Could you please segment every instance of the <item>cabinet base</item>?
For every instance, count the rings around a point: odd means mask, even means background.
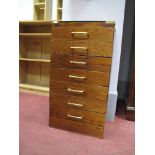
[[[99,126],[88,124],[83,123],[75,121],[65,119],[61,118],[54,117],[50,117],[49,124],[50,127],[53,127],[65,130],[79,133],[84,134],[98,138],[102,139],[103,138],[104,128],[105,127]]]

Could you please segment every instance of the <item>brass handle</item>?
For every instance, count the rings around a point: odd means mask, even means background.
[[[72,75],[67,76],[70,78],[76,79],[80,79],[83,80],[87,78],[84,76],[80,76]]]
[[[68,114],[67,113],[67,117],[68,117],[80,120],[83,119],[83,116],[76,116]]]
[[[69,47],[72,49],[82,49],[87,50],[89,48],[85,47]]]
[[[87,54],[88,48],[86,47],[70,47],[71,51],[71,52],[83,54]]]
[[[79,90],[68,88],[67,91],[74,93],[80,93],[80,94],[84,93],[84,90]]]
[[[68,61],[72,64],[76,64],[85,65],[88,64],[86,62],[76,61]]]
[[[88,36],[88,32],[71,32],[71,34],[87,34]]]
[[[83,107],[83,104],[79,104],[75,103],[69,101],[67,104],[75,107]]]
[[[72,36],[72,37],[76,39],[76,38],[79,39],[88,39],[88,32],[71,32]]]

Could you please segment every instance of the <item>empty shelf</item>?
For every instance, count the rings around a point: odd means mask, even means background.
[[[45,36],[50,37],[51,35],[51,33],[19,33],[20,36],[44,36],[47,37]]]
[[[39,86],[28,84],[19,84],[19,87],[22,88],[29,89],[42,91],[49,92],[49,88],[44,86]]]
[[[24,58],[19,58],[20,61],[26,61],[39,62],[50,62],[50,60],[44,59],[36,59]]]

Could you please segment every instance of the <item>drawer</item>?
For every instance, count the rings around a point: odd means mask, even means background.
[[[84,123],[86,123],[96,125],[103,126],[104,124],[105,117],[105,113],[103,114],[87,111],[82,110],[71,107],[67,107],[60,104],[53,104],[55,105],[51,106],[50,111],[50,115],[54,117],[58,117],[70,120],[77,121]]]
[[[64,82],[60,81],[62,82],[54,81],[55,80],[51,81],[50,82],[50,91],[53,93],[63,94],[66,95],[70,95],[82,97],[89,98],[98,99],[102,100],[106,98],[107,97],[108,89],[107,87],[98,86],[94,86],[85,84],[79,84],[78,82],[78,84],[71,82]]]
[[[73,55],[59,54],[53,54],[52,52],[51,57],[51,67],[56,68],[64,68],[75,69],[79,69],[91,71],[109,72],[110,72],[111,64],[112,59],[111,58],[97,57],[78,56]]]
[[[59,40],[52,40],[52,52],[58,54],[73,54],[84,55],[93,56],[97,56],[112,57],[112,51],[113,47],[112,43],[103,42],[99,41],[92,40],[88,41],[80,41],[82,40],[77,41],[73,41]]]
[[[106,42],[113,42],[114,32],[114,28],[112,27],[56,27],[52,29],[52,35],[53,39],[57,39],[74,40],[98,40]]]
[[[75,69],[71,69],[55,68],[51,68],[50,71],[50,79],[52,80],[65,81],[79,83],[87,84],[91,85],[102,86],[108,86],[109,84],[109,78],[110,72],[104,72],[88,71]]]
[[[50,93],[50,107],[54,108],[58,108],[54,106],[60,105],[59,106],[59,107],[68,108],[73,108],[81,110],[85,110],[98,113],[105,113],[106,111],[107,99],[106,97],[101,100],[92,99],[80,97],[72,96],[68,95],[64,95],[58,94]]]
[[[59,128],[65,130],[67,130],[79,133],[88,135],[100,138],[104,137],[103,136],[104,127],[95,125],[88,124],[75,121],[65,119],[56,117],[50,117],[49,121],[49,125],[52,127]]]

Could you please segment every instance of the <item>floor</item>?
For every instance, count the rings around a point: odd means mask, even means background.
[[[20,92],[20,155],[134,155],[134,133],[135,123],[130,121],[125,120],[123,116],[117,116],[115,122],[106,122],[104,139],[99,139],[79,134],[48,127],[48,96],[41,96],[33,94]]]

